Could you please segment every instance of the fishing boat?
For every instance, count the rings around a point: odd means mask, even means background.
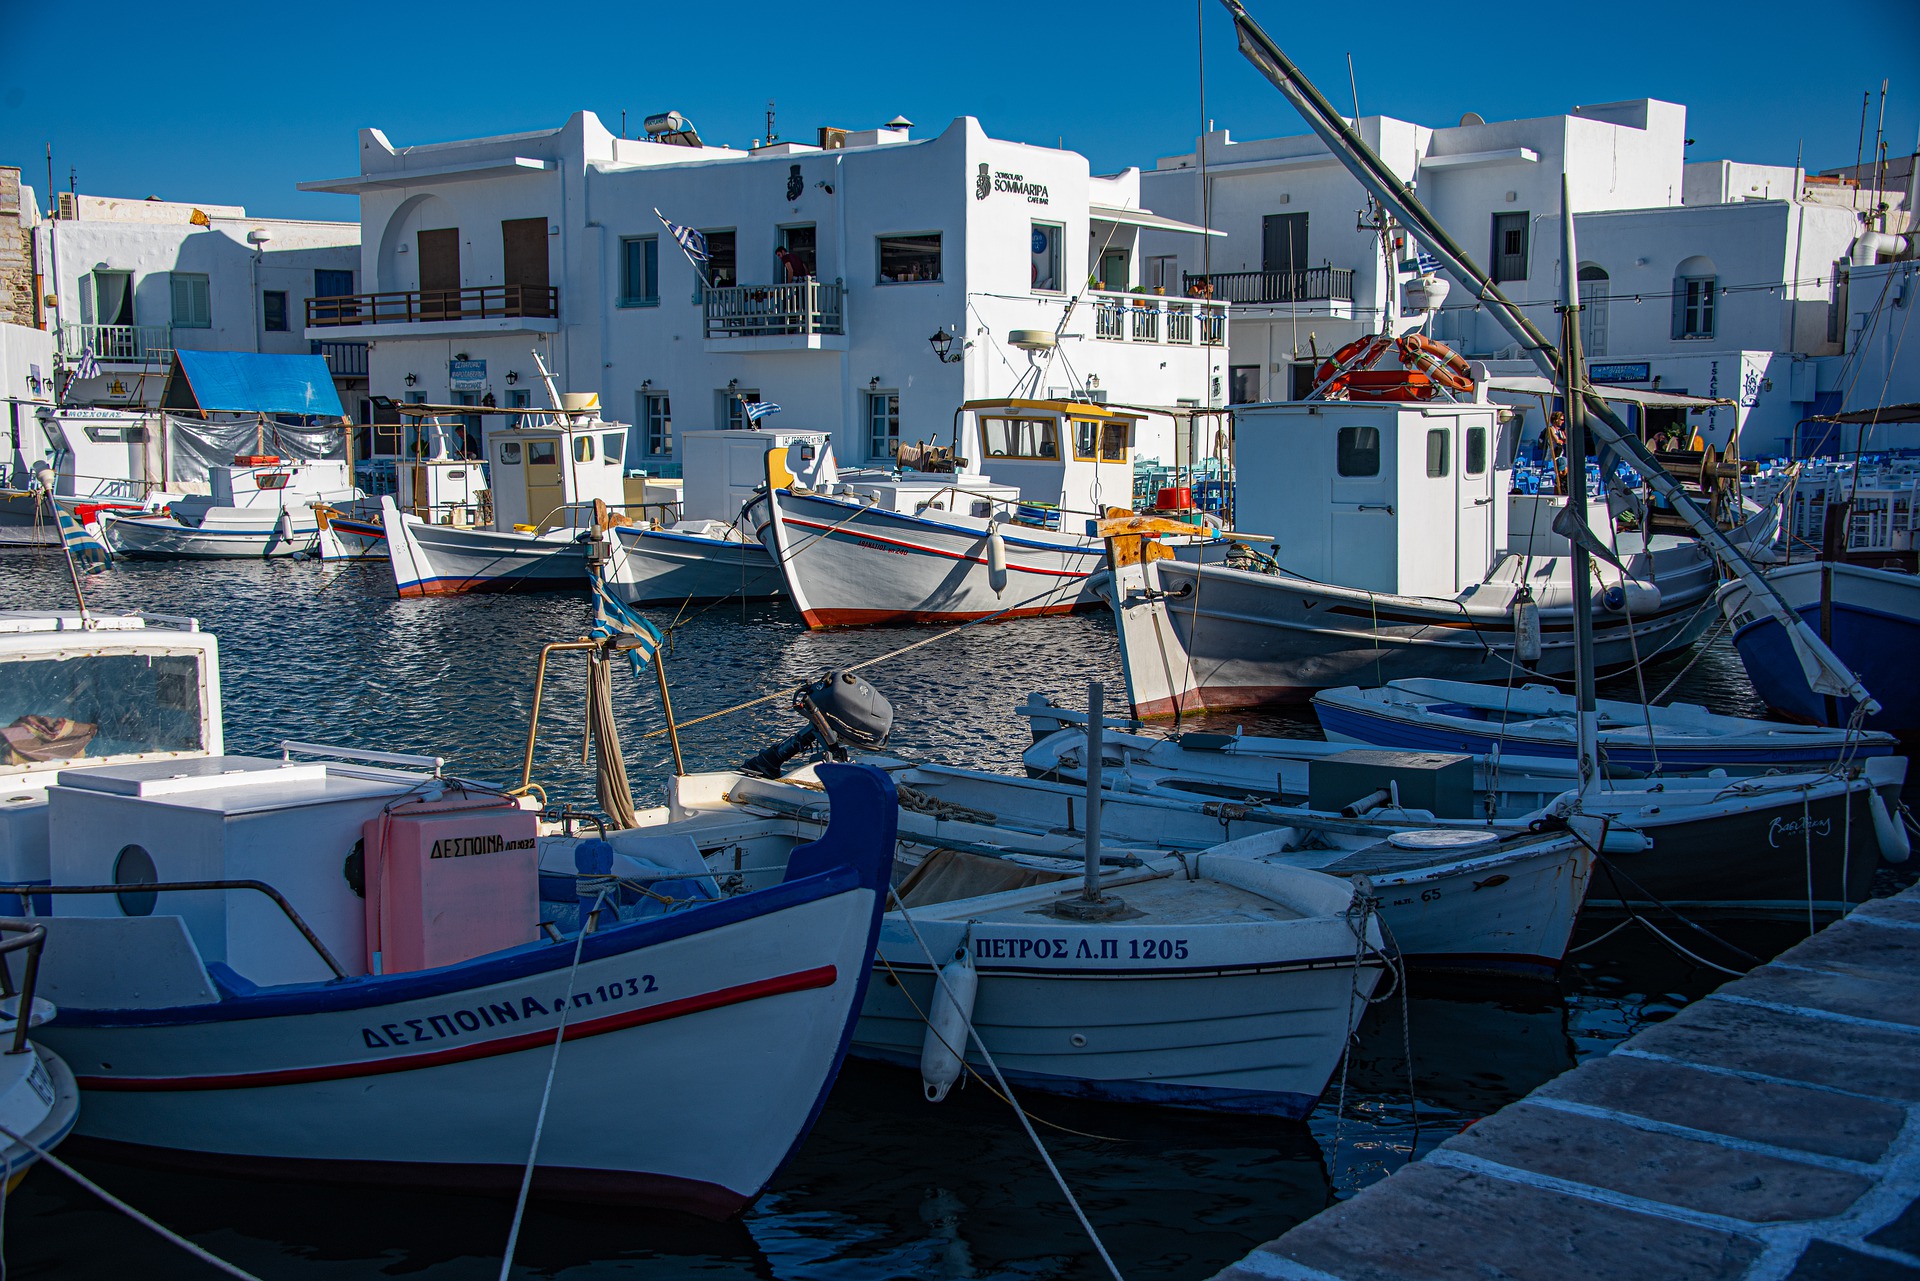
[[[1378,749],[1337,742],[1198,732],[1165,739],[1110,725],[1103,734],[1102,779],[1109,788],[1192,802],[1197,798],[1338,817],[1344,813],[1465,830],[1521,831],[1570,824],[1609,859],[1590,887],[1588,906],[1650,908],[1657,903],[1720,914],[1805,917],[1811,884],[1815,913],[1835,915],[1868,898],[1879,866],[1906,862],[1911,847],[1900,821],[1907,761],[1901,756],[1869,756],[1833,768],[1737,775],[1720,768],[1692,774],[1611,769],[1583,796],[1574,759],[1497,754],[1473,756],[1428,750]],[[1032,705],[1023,708],[1046,733],[1022,755],[1030,776],[1067,783],[1084,782],[1087,747],[1084,713]]]
[[[1920,736],[1920,692],[1905,661],[1920,650],[1920,579],[1909,573],[1819,559],[1775,567],[1767,572],[1767,580],[1809,627],[1814,628],[1875,693],[1882,709],[1861,721],[1866,728],[1908,739]],[[1737,579],[1721,588],[1718,604],[1731,630],[1732,643],[1761,699],[1777,714],[1802,724],[1845,729],[1857,714],[1855,699],[1815,694],[1782,627],[1774,617],[1754,607],[1751,590]]]
[[[894,795],[883,773],[855,766],[823,767],[829,822],[761,892],[680,904],[674,913],[627,913],[581,865],[588,908],[548,934],[539,891],[540,821],[515,795],[447,776],[436,758],[288,743],[279,760],[222,755],[215,641],[182,620],[54,614],[0,617],[10,751],[58,773],[3,813],[13,838],[0,851],[6,893],[32,896],[49,942],[40,982],[62,1013],[40,1033],[76,1070],[88,1103],[76,1130],[103,1151],[245,1173],[511,1191],[531,1162],[540,1192],[728,1215],[750,1202],[796,1148],[826,1099],[864,995],[892,855]],[[654,1099],[724,1098],[724,1107],[607,1110],[607,1100],[637,1092]]]
[[[70,1134],[78,1117],[79,1091],[70,1068],[56,1053],[28,1038],[31,1030],[42,1027],[58,1015],[55,1006],[35,993],[46,929],[29,918],[0,918],[0,1186],[10,1195],[33,1165]],[[20,955],[24,970],[17,980],[12,971],[14,954]]]
[[[588,553],[609,512],[626,505],[623,465],[627,426],[601,418],[597,393],[560,393],[536,352],[535,359],[550,394],[552,410],[490,409],[486,416],[506,418],[510,425],[485,432],[491,518],[476,522],[471,507],[455,504],[438,520],[405,509],[391,496],[382,498],[382,519],[397,592],[402,598],[466,593],[569,590],[585,585]],[[427,407],[414,412],[440,412],[447,407]]]
[[[163,420],[144,410],[66,407],[17,401],[11,446],[0,467],[0,546],[53,546],[60,540],[52,508],[57,504],[74,514],[82,526],[93,524],[99,510],[140,512],[164,471],[155,434]]]
[[[1130,510],[1132,498],[1132,437],[1141,413],[1082,401],[1012,398],[966,402],[958,412],[952,447],[915,447],[900,456],[898,473],[877,478],[842,478],[825,459],[815,486],[776,475],[750,513],[798,611],[812,629],[891,623],[939,623],[1064,613],[1100,604],[1089,581],[1103,566],[1104,552],[1092,522],[1110,509]],[[1035,340],[1052,335],[1020,331]]]
[[[352,484],[347,462],[335,460],[294,461],[271,455],[236,455],[231,464],[209,467],[210,493],[173,497],[162,510],[132,515],[104,508],[99,514],[102,539],[114,555],[137,559],[201,559],[266,558],[317,555],[320,548],[320,521],[315,507],[354,503],[365,496]]]
[[[1549,687],[1530,683],[1511,686],[1427,679],[1399,679],[1375,689],[1348,688],[1319,691],[1312,703],[1329,740],[1406,749],[1576,759],[1576,699]],[[1894,755],[1899,743],[1889,734],[1778,723],[1713,713],[1698,705],[1679,703],[1657,707],[1613,700],[1595,700],[1598,749],[1607,765],[1635,771],[1690,773],[1714,769],[1746,774],[1781,769],[1821,769],[1861,758]]]
[[[829,436],[824,432],[771,429],[757,424],[746,429],[684,432],[680,438],[684,477],[683,502],[676,520],[615,518],[607,527],[608,561],[605,576],[609,591],[628,605],[673,605],[707,603],[723,599],[764,600],[786,594],[782,575],[745,514],[757,490],[766,486],[770,467],[779,484],[791,485],[796,473],[813,476],[830,455]]]

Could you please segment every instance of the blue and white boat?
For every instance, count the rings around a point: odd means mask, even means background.
[[[1573,760],[1576,753],[1575,703],[1573,697],[1537,683],[1516,686],[1408,677],[1371,690],[1354,687],[1319,691],[1312,703],[1330,740],[1415,750]],[[1774,723],[1712,713],[1692,703],[1653,707],[1623,701],[1597,700],[1599,749],[1604,766],[1651,773],[1687,773],[1716,769],[1742,774],[1781,769],[1817,769],[1844,760],[1895,754],[1899,743],[1889,734]]]
[[[248,1174],[512,1191],[532,1161],[537,1191],[725,1216],[749,1204],[792,1154],[824,1104],[864,998],[893,857],[895,792],[882,773],[859,766],[822,767],[831,818],[821,838],[792,850],[777,884],[724,900],[690,890],[646,913],[605,898],[611,853],[580,850],[565,905],[541,898],[539,818],[512,795],[443,777],[435,759],[285,745],[280,760],[221,755],[214,639],[179,623],[53,615],[0,621],[0,714],[19,712],[7,747],[39,781],[8,808],[0,865],[9,891],[31,899],[49,938],[39,986],[62,1011],[39,1035],[72,1066],[86,1104],[77,1131],[103,1150]]]
[[[1817,631],[1822,630],[1823,577],[1830,574],[1831,648],[1860,678],[1882,709],[1864,721],[1866,727],[1908,739],[1920,734],[1920,689],[1908,664],[1920,650],[1920,579],[1907,573],[1834,562],[1811,561],[1774,568],[1766,576],[1788,605]],[[1758,694],[1774,713],[1803,724],[1845,727],[1856,706],[1852,698],[1820,696],[1812,690],[1782,627],[1773,617],[1753,607],[1751,589],[1736,580],[1722,587],[1717,601],[1732,630],[1732,641]]]
[[[116,556],[144,559],[214,559],[276,557],[319,554],[321,538],[316,506],[341,506],[358,502],[365,497],[352,483],[346,462],[335,460],[292,461],[268,456],[238,456],[232,464],[209,468],[209,493],[175,498],[162,510],[137,514],[100,513],[101,537]]]

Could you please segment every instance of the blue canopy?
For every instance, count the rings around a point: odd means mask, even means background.
[[[338,419],[345,415],[327,363],[320,355],[300,355],[202,351],[176,351],[161,401],[161,408],[187,411],[292,414]]]

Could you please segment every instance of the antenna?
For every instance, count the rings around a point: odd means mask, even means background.
[[[775,103],[772,99],[767,102],[766,121],[766,145],[771,146],[776,141],[775,116]]]

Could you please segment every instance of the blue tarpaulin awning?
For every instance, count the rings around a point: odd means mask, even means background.
[[[344,412],[327,363],[322,356],[240,352],[176,351],[161,401],[161,408],[182,411],[293,414],[339,419]]]

